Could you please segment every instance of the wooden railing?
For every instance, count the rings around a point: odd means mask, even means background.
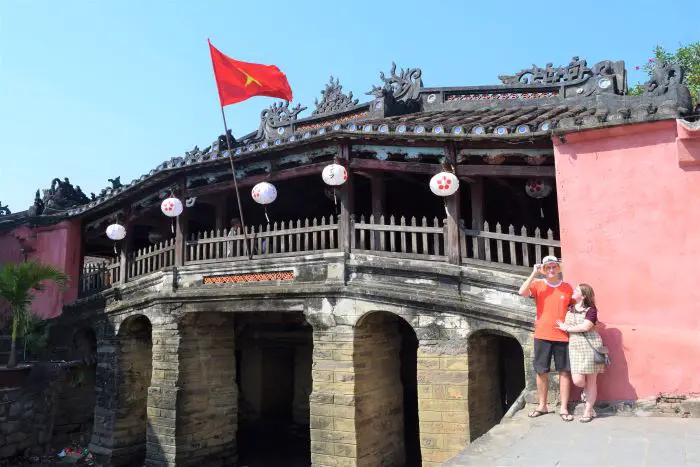
[[[245,236],[241,229],[232,229],[228,231],[211,231],[194,234],[187,243],[185,260],[185,264],[194,264],[230,261],[240,259],[247,259],[245,245],[246,237],[248,242],[248,254],[254,258],[268,258],[275,257],[296,256],[307,253],[339,250],[339,240],[338,236],[339,224],[334,216],[325,217],[309,219],[285,222],[256,226],[247,226],[247,231]]]
[[[107,259],[104,263],[98,263],[88,264],[84,266],[80,277],[79,288],[79,296],[86,296],[110,288],[115,283],[119,281],[120,275],[120,262],[119,258]]]
[[[532,236],[528,234],[528,229],[524,226],[517,230],[513,225],[509,225],[505,233],[500,223],[496,223],[493,231],[488,222],[484,222],[482,229],[466,229],[462,220],[460,225],[461,237],[460,242],[462,263],[467,263],[471,262],[498,263],[525,268],[541,262],[544,256],[549,255],[561,256],[560,241],[555,239],[551,229],[546,232],[547,237],[543,238],[539,228],[534,229]]]
[[[545,255],[561,255],[560,244],[549,229],[544,237],[539,229],[529,230],[524,226],[518,229],[511,225],[506,230],[498,223],[493,226],[487,222],[476,228],[467,229],[462,220],[459,227],[460,245],[459,255],[452,254],[447,250],[448,226],[446,220],[442,219],[371,216],[351,221],[349,249],[355,252],[365,252],[382,256],[433,261],[446,261],[457,256],[463,264],[491,265],[500,264],[510,269],[522,271],[541,261]],[[195,234],[184,244],[183,263],[187,265],[248,260],[245,244],[247,238],[249,255],[253,259],[290,257],[322,252],[341,251],[343,243],[340,237],[342,231],[338,218],[332,216],[247,227],[246,235],[239,229],[200,232]],[[126,257],[126,282],[176,264],[176,239],[168,240],[136,251]],[[84,296],[101,291],[123,280],[120,259],[116,258],[102,264],[86,265],[81,276],[80,295]]]
[[[368,251],[396,257],[442,261],[446,259],[444,242],[445,232],[445,227],[437,217],[433,219],[431,226],[428,221],[424,216],[419,223],[415,217],[411,217],[409,224],[403,215],[397,222],[394,216],[390,216],[387,223],[384,216],[375,217],[371,215],[366,222],[363,215],[359,221],[353,222],[353,230],[351,247],[353,251]]]
[[[173,238],[138,250],[132,253],[127,261],[128,279],[136,278],[159,270],[174,265],[175,257],[175,239]]]

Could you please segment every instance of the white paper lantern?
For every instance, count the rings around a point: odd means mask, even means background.
[[[333,186],[338,186],[343,184],[347,181],[348,175],[346,168],[344,166],[337,164],[331,164],[323,168],[322,174],[322,178],[324,182],[328,185]]]
[[[174,197],[170,197],[163,200],[161,204],[161,209],[164,215],[171,217],[176,217],[182,214],[184,208],[182,202],[178,198]]]
[[[260,204],[266,205],[274,202],[277,196],[277,191],[274,185],[267,182],[260,182],[254,186],[251,193],[254,201]]]
[[[126,231],[125,227],[117,223],[109,225],[106,229],[106,234],[109,239],[116,241],[123,240],[126,236]]]
[[[444,197],[452,195],[458,191],[459,187],[459,180],[453,173],[447,172],[441,172],[432,177],[429,185],[432,192],[436,195]]]
[[[553,190],[553,186],[550,180],[544,179],[531,179],[526,182],[525,189],[526,193],[531,197],[537,199],[541,199],[546,197],[551,194]]]

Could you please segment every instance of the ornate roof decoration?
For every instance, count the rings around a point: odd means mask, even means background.
[[[0,216],[7,216],[11,214],[11,212],[8,206],[9,205],[2,205],[2,202],[0,202]]]
[[[504,85],[547,85],[570,84],[580,83],[593,76],[609,76],[616,73],[615,67],[616,63],[608,60],[596,63],[592,68],[588,68],[586,60],[580,60],[578,56],[574,56],[569,64],[563,67],[553,67],[552,63],[548,63],[544,69],[534,65],[529,69],[524,69],[513,75],[500,75],[498,77]]]
[[[264,109],[261,113],[261,123],[256,133],[244,139],[244,143],[247,144],[250,142],[273,139],[279,136],[278,129],[289,125],[298,119],[298,114],[307,109],[300,104],[290,109],[288,100],[283,103],[277,102],[271,105],[268,109]]]
[[[115,177],[117,178],[112,179],[108,179],[108,183],[109,181],[112,186],[102,189],[97,197],[103,198],[107,195],[110,194],[116,190],[123,187],[123,186],[120,180],[120,176]],[[94,194],[91,194],[93,201],[95,198]]]
[[[231,131],[230,128],[227,132],[227,138],[223,134],[218,137],[218,146],[219,150],[226,150],[229,146],[232,148],[236,146],[236,140]],[[228,145],[226,140],[226,139],[228,139]]]
[[[197,145],[190,151],[186,151],[184,158],[185,163],[191,162],[197,162],[201,160],[205,156],[209,154],[211,150],[211,146],[206,147],[204,150],[200,150]],[[223,139],[223,135],[221,135],[222,141]]]
[[[29,210],[31,215],[52,214],[88,203],[91,200],[84,194],[79,186],[74,187],[66,177],[63,181],[57,178],[52,180],[50,188],[42,191],[44,196],[40,197],[40,190],[37,190],[33,206]]]
[[[351,91],[347,95],[342,92],[342,85],[339,84],[339,79],[334,79],[331,74],[329,83],[326,86],[325,90],[321,91],[322,96],[322,100],[319,104],[318,99],[315,100],[316,109],[312,113],[312,115],[322,115],[350,109],[358,105],[360,99],[353,99],[353,95]]]
[[[390,96],[397,102],[408,103],[406,102],[417,100],[421,89],[423,85],[421,77],[423,72],[419,68],[401,69],[400,75],[395,74],[396,65],[393,61],[389,78],[385,77],[384,73],[380,71],[380,79],[385,83],[381,86],[372,86],[372,90],[365,94],[372,95],[378,98]]]

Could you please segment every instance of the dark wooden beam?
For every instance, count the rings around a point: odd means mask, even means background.
[[[175,247],[175,255],[174,262],[176,267],[180,267],[184,265],[186,253],[186,238],[188,234],[187,228],[189,212],[189,208],[185,207],[181,215],[176,218]],[[184,196],[185,190],[185,180],[183,179],[180,183],[176,194],[183,202],[187,198]]]
[[[447,225],[445,243],[445,254],[451,264],[460,264],[461,260],[460,239],[461,235],[459,223],[460,223],[460,213],[461,209],[460,204],[461,196],[461,192],[457,191],[456,193],[445,198],[445,204],[447,216]],[[446,162],[450,165],[456,164],[456,153],[454,145],[448,144],[445,148]]]
[[[354,211],[354,181],[351,175],[346,182],[338,188],[341,207],[339,227],[339,244],[346,256],[350,253],[351,249],[353,230],[351,224]],[[344,142],[340,148],[340,155],[338,163],[347,167],[353,162],[350,160],[351,149],[349,144]]]
[[[552,166],[517,166],[495,165],[458,165],[456,168],[458,178],[463,176],[470,177],[484,176],[489,177],[517,177],[521,178],[544,177],[555,177],[555,168]]]
[[[271,182],[307,176],[321,173],[323,169],[329,162],[308,165],[281,170],[267,174],[261,174],[248,177],[238,180],[238,186],[252,186],[260,182],[265,181]],[[232,180],[209,185],[188,189],[187,192],[187,197],[197,196],[197,197],[233,189],[234,185],[233,178]]]
[[[482,176],[495,177],[520,177],[524,178],[541,177],[554,177],[555,172],[553,166],[516,166],[494,165],[455,165],[456,175],[469,183],[473,183],[474,177]],[[354,170],[375,171],[409,172],[433,175],[439,172],[442,168],[441,164],[437,164],[412,162],[383,161],[371,159],[353,159],[350,163],[350,168]]]

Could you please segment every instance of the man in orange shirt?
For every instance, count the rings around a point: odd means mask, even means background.
[[[561,281],[559,260],[553,256],[546,256],[543,260],[542,265],[535,265],[531,274],[520,287],[519,292],[521,296],[534,298],[536,303],[536,314],[534,338],[534,356],[533,363],[534,369],[537,374],[536,379],[539,403],[537,409],[528,415],[532,418],[549,413],[547,406],[547,399],[549,387],[548,375],[553,357],[555,369],[559,374],[561,403],[560,416],[563,421],[570,421],[574,418],[569,414],[568,405],[572,384],[568,351],[568,334],[557,327],[557,320],[564,321],[568,307],[572,300],[573,289],[568,283]],[[545,278],[534,280],[537,273],[544,274]]]

